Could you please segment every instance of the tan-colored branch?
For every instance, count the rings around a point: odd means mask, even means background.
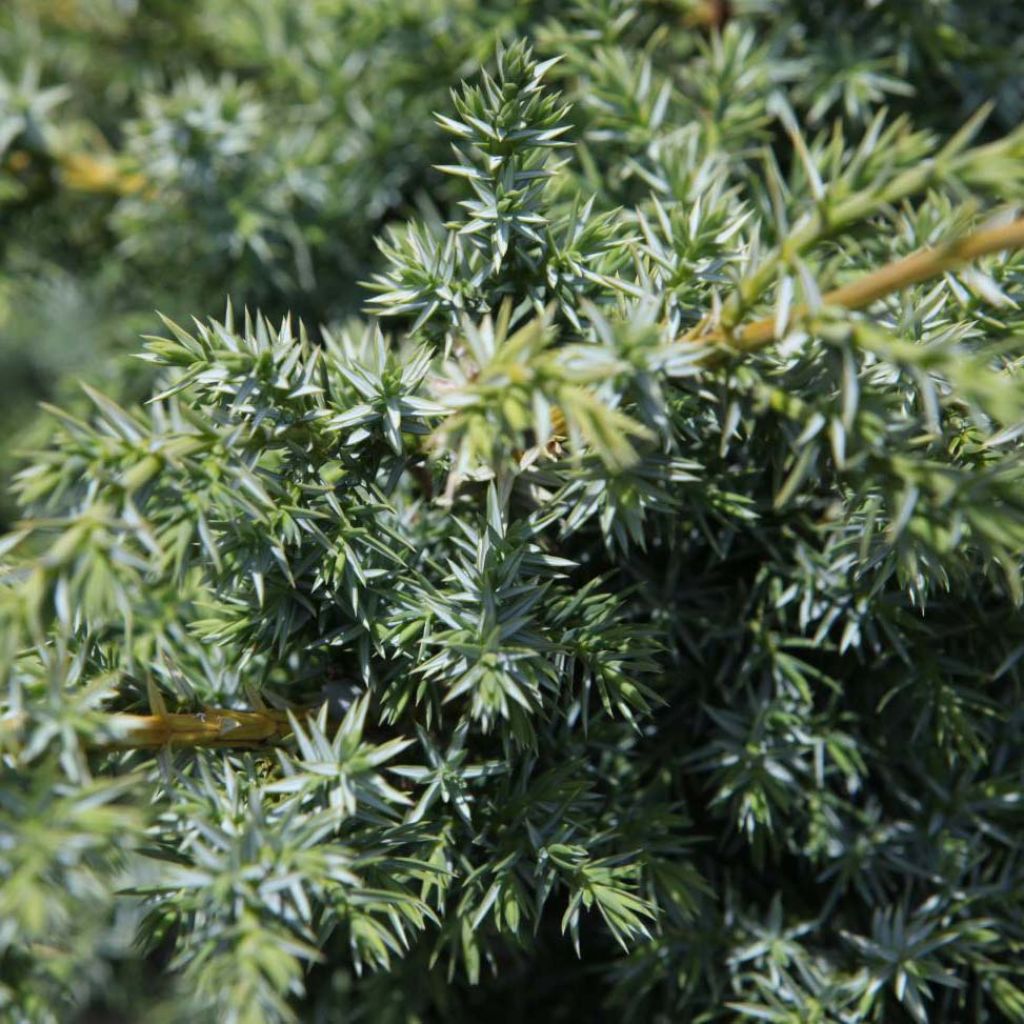
[[[1024,247],[1024,217],[1007,224],[981,230],[937,247],[921,250],[823,295],[821,305],[854,310],[863,308],[878,300],[912,285],[928,280],[971,260],[996,252]],[[776,340],[776,319],[773,315],[727,332],[720,327],[702,334],[696,331],[689,335],[690,339],[723,346],[741,352],[757,351]],[[805,318],[812,312],[805,303],[793,309],[789,318],[790,323]]]
[[[101,749],[159,748],[166,746],[209,747],[248,747],[270,742],[288,736],[292,730],[287,713],[270,709],[250,711],[208,709],[198,713],[168,713],[145,715],[121,713],[111,713],[103,718],[104,739],[96,744]],[[0,739],[16,739],[28,723],[28,715],[20,715],[0,723]]]
[[[196,714],[172,713],[156,715],[112,714],[106,723],[113,736],[108,745],[115,748],[135,748],[158,747],[167,745],[213,747],[251,746],[287,736],[292,730],[286,713],[274,710],[244,711],[210,709]]]

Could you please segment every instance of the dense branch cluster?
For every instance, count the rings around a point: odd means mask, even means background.
[[[530,41],[501,42],[429,122],[395,129],[432,154],[447,136],[437,200],[381,238],[363,315],[327,315],[322,327],[229,305],[222,318],[166,318],[143,352],[156,377],[147,402],[120,401],[86,386],[86,410],[49,409],[56,432],[15,477],[18,517],[0,548],[0,1004],[15,1020],[57,1022],[122,999],[156,1018],[235,1022],[537,1020],[864,1022],[1024,1021],[1024,721],[1020,709],[1024,540],[1023,230],[1024,142],[1013,85],[966,79],[915,13],[868,6],[831,38],[829,4],[786,2],[773,29],[768,5],[645,4],[591,0],[529,22]],[[131,124],[112,217],[133,267],[185,258],[200,275],[245,269],[244,296],[315,295],[317,266],[340,240],[320,234],[390,187],[377,150],[353,154],[365,191],[352,198],[302,133],[280,133],[251,80],[184,77]],[[891,111],[914,85],[994,98],[957,130]],[[830,72],[827,56],[863,28],[869,18],[879,41]],[[370,18],[416,19],[411,4],[341,4]],[[50,90],[17,107],[35,126],[61,97]],[[28,129],[6,117],[0,88],[0,152]],[[918,6],[947,10],[953,35],[974,16],[938,0]],[[301,64],[282,38],[281,77]],[[258,194],[260,218],[230,220]],[[198,254],[182,208],[202,227]]]

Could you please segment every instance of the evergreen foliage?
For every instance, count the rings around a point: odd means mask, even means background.
[[[97,331],[163,295],[204,315],[167,317],[143,350],[154,383],[144,404],[84,386],[86,410],[47,408],[54,430],[14,479],[19,519],[0,541],[0,1004],[11,1020],[323,1021],[602,1020],[867,1024],[1024,1021],[1024,722],[1020,710],[1024,534],[1024,314],[1024,138],[1013,4],[579,1],[571,4],[312,3],[141,5],[42,5],[41,64],[74,57],[99,111],[35,71],[0,79],[0,152],[13,337],[46,331],[48,281],[98,297]],[[144,91],[127,64],[98,80],[102,49],[126,23],[155,79]],[[82,183],[87,115],[114,140],[100,191]],[[79,229],[100,267],[62,267],[58,250]],[[84,53],[62,17],[95,26]],[[204,314],[227,291],[241,299],[217,319]]]

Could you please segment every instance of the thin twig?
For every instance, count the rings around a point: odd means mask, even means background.
[[[115,736],[107,745],[114,748],[142,748],[169,745],[181,746],[222,747],[249,746],[266,742],[289,735],[292,730],[286,713],[269,709],[245,711],[209,709],[199,713],[170,713],[158,715],[112,714],[105,723]]]
[[[822,306],[843,308],[851,310],[863,308],[878,300],[912,285],[931,279],[971,260],[996,252],[1024,247],[1024,217],[1007,224],[981,230],[939,246],[921,250],[823,295],[821,299]],[[757,351],[777,340],[775,315],[728,331],[718,328],[703,334],[692,332],[688,337],[706,344],[720,345],[739,352]],[[800,321],[814,312],[804,303],[792,310],[789,322]]]
[[[114,712],[103,717],[103,738],[90,745],[105,750],[151,748],[170,746],[197,747],[248,747],[264,744],[291,735],[292,727],[286,712],[266,708],[258,710],[208,709],[198,713],[166,713],[145,715]],[[13,740],[17,746],[19,736],[29,722],[28,716],[23,714],[0,722],[0,740]]]

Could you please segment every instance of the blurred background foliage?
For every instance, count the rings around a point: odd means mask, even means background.
[[[374,240],[388,224],[432,212],[426,196],[443,207],[453,185],[434,166],[448,157],[448,145],[431,114],[447,107],[449,90],[493,54],[496,41],[532,37],[541,56],[566,56],[556,73],[586,136],[588,115],[608,133],[620,95],[655,109],[637,76],[644,67],[668,68],[690,58],[726,23],[752,29],[762,51],[744,67],[719,60],[705,81],[688,83],[698,111],[713,119],[726,82],[755,91],[784,81],[810,125],[840,114],[855,123],[883,101],[949,133],[986,98],[996,102],[988,130],[995,135],[1018,123],[1024,110],[1024,5],[988,0],[639,0],[635,3],[482,0],[9,0],[0,8],[0,429],[4,438],[0,480],[9,478],[17,450],[45,430],[34,412],[40,400],[74,401],[80,379],[96,380],[130,398],[141,392],[142,367],[132,358],[140,334],[155,329],[157,310],[177,319],[221,313],[226,297],[275,317],[291,311],[312,327],[340,321],[358,310],[365,293],[358,287],[382,262]],[[759,110],[735,125],[737,146],[764,128]],[[615,180],[614,168],[593,166],[588,185]],[[638,110],[620,109],[623,125],[635,119]],[[614,147],[602,146],[602,159],[614,159]],[[632,46],[636,64],[621,62]]]

